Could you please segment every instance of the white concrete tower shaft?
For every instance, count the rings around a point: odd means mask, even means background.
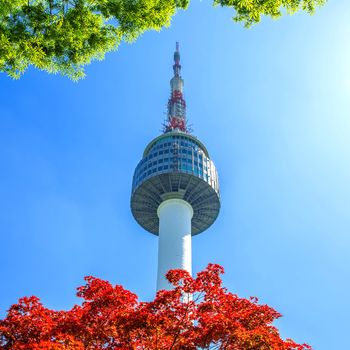
[[[168,271],[172,269],[182,269],[188,271],[191,275],[192,269],[191,224],[193,213],[192,206],[184,200],[180,199],[168,199],[161,203],[158,208],[157,212],[159,219],[159,235],[158,258],[157,290],[171,289],[171,286],[165,276]]]

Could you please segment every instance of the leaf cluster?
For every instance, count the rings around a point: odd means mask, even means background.
[[[327,0],[214,0],[214,5],[219,5],[225,7],[229,7],[234,9],[236,14],[233,18],[235,22],[243,22],[247,28],[254,24],[260,22],[262,16],[268,16],[275,19],[280,17],[285,12],[289,14],[293,14],[300,10],[305,11],[310,14],[313,14],[317,6],[323,6]]]
[[[5,72],[13,78],[17,78],[31,65],[51,73],[60,73],[76,80],[84,76],[84,66],[96,59],[102,60],[107,52],[117,49],[121,41],[131,41],[147,30],[159,30],[163,27],[169,25],[172,17],[178,8],[186,8],[188,1],[184,0],[30,0],[1,0],[0,5],[0,71]]]
[[[113,286],[108,282],[90,276],[86,278],[86,285],[79,287],[77,295],[84,300],[82,305],[77,305],[67,311],[55,311],[45,308],[37,297],[23,298],[9,309],[7,316],[0,323],[0,348],[6,350],[128,350],[184,350],[209,349],[232,350],[306,350],[311,348],[305,344],[298,344],[291,340],[283,340],[272,323],[280,314],[267,305],[260,305],[256,298],[245,299],[229,292],[222,286],[220,275],[224,270],[218,265],[211,264],[194,279],[184,270],[172,270],[166,276],[174,287],[169,291],[159,291],[152,302],[139,302],[136,295],[120,286]]]

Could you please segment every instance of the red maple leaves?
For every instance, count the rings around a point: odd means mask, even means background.
[[[139,302],[136,295],[118,285],[113,287],[110,283],[90,276],[86,278],[86,285],[78,288],[78,296],[85,299],[81,306],[74,306],[70,311],[55,311],[45,308],[36,297],[24,298],[10,308],[5,319],[0,320],[0,349],[9,350],[140,350],[146,349],[159,350],[186,350],[209,349],[244,350],[304,350],[312,348],[305,344],[297,344],[291,340],[283,340],[272,322],[281,315],[267,305],[259,305],[256,298],[247,299],[241,298],[222,287],[220,275],[224,269],[218,265],[210,264],[206,269],[198,274],[196,278],[191,278],[186,271],[172,270],[167,275],[168,280],[175,286],[172,291],[159,291],[154,301],[148,302]]]

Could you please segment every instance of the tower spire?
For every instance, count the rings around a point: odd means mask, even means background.
[[[180,42],[176,42],[176,51],[174,53],[174,66],[173,64],[174,76],[179,78],[181,70],[180,60],[179,43]]]
[[[184,81],[181,76],[181,68],[180,59],[179,44],[180,43],[176,42],[176,49],[174,53],[174,62],[173,66],[174,76],[170,81],[171,93],[168,102],[167,120],[165,124],[164,132],[168,132],[177,130],[188,133],[186,115],[186,103],[183,96],[183,91]]]

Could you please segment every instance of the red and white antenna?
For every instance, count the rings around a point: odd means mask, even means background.
[[[181,76],[180,54],[179,49],[179,44],[180,43],[176,42],[176,50],[174,53],[174,63],[173,67],[174,75],[170,82],[171,90],[171,94],[168,103],[167,119],[164,128],[164,132],[176,131],[176,130],[188,133],[186,114],[186,103],[183,96],[183,90],[184,82]]]

